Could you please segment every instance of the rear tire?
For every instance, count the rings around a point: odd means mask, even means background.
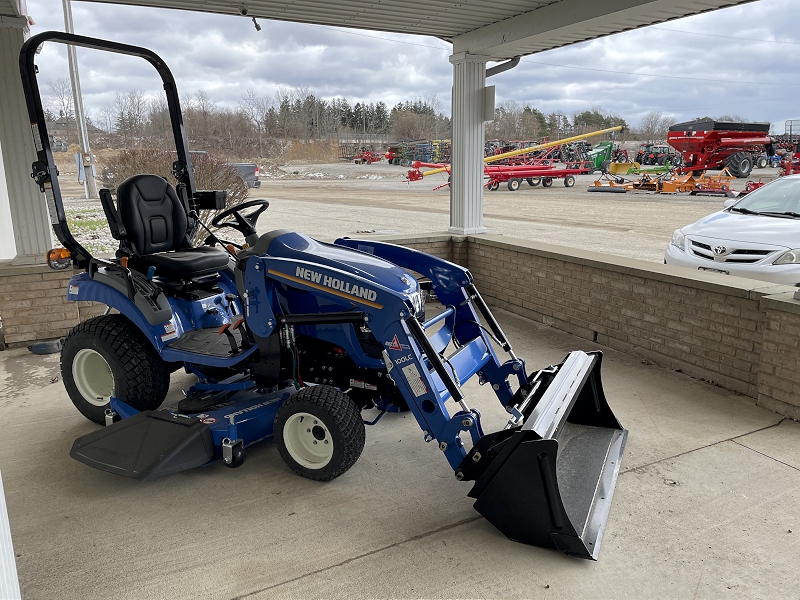
[[[318,481],[328,481],[340,476],[356,463],[362,452],[365,444],[365,427],[359,410],[351,398],[332,386],[320,385],[302,389],[294,393],[278,410],[275,420],[275,441],[279,453],[290,469],[301,476]]]
[[[762,156],[757,159],[756,163],[756,167],[760,169],[762,169],[766,167],[768,163],[768,159],[766,157]]]
[[[753,158],[748,152],[738,152],[727,157],[725,164],[731,173],[738,178],[747,178],[751,173],[753,166]]]
[[[538,186],[541,182],[541,178],[536,177],[538,178],[528,178],[527,181],[530,186],[534,187]]]
[[[162,360],[152,345],[137,327],[123,315],[116,314],[96,317],[78,324],[66,337],[61,353],[61,372],[65,387],[74,405],[86,418],[103,425],[105,412],[110,406],[110,398],[112,394],[119,400],[140,411],[157,409],[163,401],[169,388],[170,364]]]
[[[572,175],[567,175],[564,179],[564,186],[568,188],[573,187],[575,184],[576,178]]]
[[[521,180],[519,179],[510,179],[507,184],[508,189],[511,191],[516,191],[519,189]]]
[[[543,177],[541,182],[543,187],[551,187],[553,183],[553,179],[549,177],[545,177],[544,179]]]

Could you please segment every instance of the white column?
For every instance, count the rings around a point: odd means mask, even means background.
[[[462,52],[449,57],[453,67],[451,175],[450,198],[450,232],[461,234],[485,233],[487,229],[483,225],[483,184],[484,120],[483,102],[486,74],[486,63],[490,57]]]
[[[44,262],[46,251],[53,247],[51,227],[44,197],[30,176],[31,163],[37,158],[33,141],[21,83],[19,67],[19,52],[27,36],[27,21],[25,17],[0,17],[0,149],[5,178],[5,186],[0,186],[0,203],[9,208],[0,207],[0,216],[7,210],[11,217],[10,227],[5,219],[0,220],[0,237],[13,236],[16,252],[12,264],[32,264]],[[5,252],[10,244],[4,242],[0,247]],[[13,258],[0,254],[0,258]]]

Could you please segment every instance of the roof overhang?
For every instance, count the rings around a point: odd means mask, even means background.
[[[26,11],[25,0],[0,0],[0,17],[11,17],[26,16]]]
[[[434,0],[211,0],[118,0],[116,4],[156,7],[234,15],[240,15],[240,6],[247,6],[247,17],[431,36],[453,42],[455,52],[467,52],[489,56],[493,60],[503,60],[514,56],[535,53],[628,30],[753,1],[747,0],[465,0],[456,1]],[[16,0],[0,0],[12,3]]]

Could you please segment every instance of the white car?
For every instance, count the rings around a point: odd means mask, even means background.
[[[725,201],[724,209],[676,231],[665,255],[666,264],[722,273],[783,284],[800,286],[800,174],[777,179],[741,198]]]

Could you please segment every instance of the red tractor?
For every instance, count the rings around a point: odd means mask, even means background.
[[[666,165],[668,161],[672,166],[676,166],[681,161],[680,156],[674,149],[667,145],[663,144],[641,144],[636,156],[636,161],[641,165]]]
[[[721,169],[727,167],[732,174],[739,178],[747,178],[758,160],[763,160],[762,155],[772,156],[775,152],[773,141],[768,135],[770,123],[743,123],[702,120],[677,124],[669,128],[667,142],[683,156],[684,161],[683,172],[699,173],[708,169]]]

